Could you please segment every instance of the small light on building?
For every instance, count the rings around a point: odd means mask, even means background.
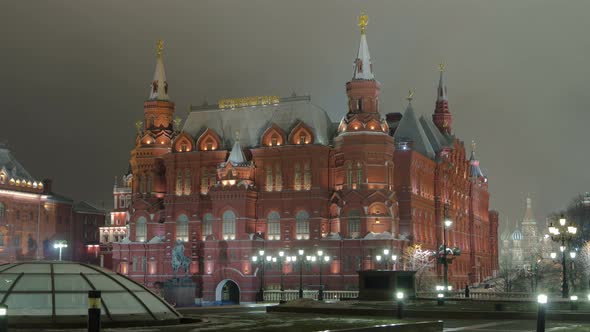
[[[398,292],[396,293],[396,297],[398,300],[402,300],[404,297],[404,293],[402,292]]]

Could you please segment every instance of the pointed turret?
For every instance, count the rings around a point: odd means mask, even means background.
[[[246,158],[239,142],[239,133],[236,133],[236,138],[232,149],[228,158],[227,162],[229,162],[234,166],[241,165],[247,162]]]
[[[353,80],[373,80],[374,78],[373,69],[366,37],[365,29],[368,24],[368,17],[365,13],[361,13],[358,24],[361,29],[361,36],[357,56],[354,62]]]
[[[440,75],[438,88],[437,89],[437,99],[436,104],[435,111],[433,115],[433,121],[439,130],[444,134],[450,135],[452,126],[452,116],[449,110],[448,102],[447,89],[444,79],[444,74],[445,66],[441,63],[439,66]]]
[[[352,79],[346,83],[346,87],[348,99],[348,112],[344,120],[346,125],[358,120],[359,125],[353,126],[355,131],[383,131],[384,126],[381,125],[381,117],[379,113],[379,106],[380,84],[374,77],[366,38],[365,29],[368,23],[368,17],[365,13],[361,13],[358,25],[361,29],[361,37],[357,57],[354,62],[354,70]],[[342,125],[341,129],[346,128]]]
[[[471,156],[469,161],[470,163],[470,175],[472,179],[483,178],[485,179],[485,176],[481,170],[479,164],[479,159],[478,161],[475,155],[476,148],[476,144],[475,141],[472,141],[472,143]]]
[[[169,100],[168,91],[168,85],[167,81],[163,62],[162,57],[163,43],[160,39],[157,44],[157,61],[153,80],[151,84],[151,87],[149,100]]]
[[[418,117],[415,113],[412,106],[413,92],[409,90],[409,94],[406,98],[408,101],[408,105],[399,124],[394,136],[398,149],[403,150],[414,150],[431,159],[435,158],[435,152],[420,122]]]
[[[532,199],[529,197],[527,197],[526,200],[526,210],[525,215],[523,219],[523,222],[531,222],[536,223],[533,212],[532,207]]]

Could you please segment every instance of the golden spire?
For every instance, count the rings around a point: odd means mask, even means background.
[[[162,54],[163,46],[163,42],[160,38],[157,42],[157,54],[158,58],[161,58]]]
[[[141,127],[143,126],[143,122],[141,121],[137,121],[135,124],[136,128],[138,133],[141,133]]]
[[[368,24],[368,20],[369,20],[368,16],[365,12],[361,12],[361,14],[358,18],[358,25],[361,29],[361,34],[365,34],[365,28]]]
[[[408,92],[408,96],[406,97],[406,101],[407,99],[410,104],[413,99],[413,96],[414,92],[410,89]]]
[[[439,68],[440,72],[444,72],[445,68],[445,65],[442,61],[439,65]]]

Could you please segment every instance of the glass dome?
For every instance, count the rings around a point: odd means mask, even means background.
[[[170,305],[143,286],[115,272],[90,265],[71,262],[23,262],[0,265],[0,302],[8,307],[9,323],[13,325],[42,323],[67,324],[85,323],[88,309],[88,290],[101,290],[102,302],[102,323],[108,325],[119,323],[127,325],[151,325],[155,322],[164,322],[179,321],[181,317]]]

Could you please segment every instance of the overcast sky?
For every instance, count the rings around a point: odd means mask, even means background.
[[[537,218],[543,220],[546,214],[564,206],[575,194],[589,190],[588,124],[590,120],[590,36],[590,1],[521,0],[515,1],[434,0],[384,1],[224,1],[3,1],[0,5],[0,61],[1,139],[9,143],[18,159],[36,178],[53,177],[56,192],[110,207],[113,178],[126,172],[135,132],[134,123],[142,118],[143,101],[147,98],[155,64],[155,41],[161,37],[165,43],[164,56],[171,96],[176,103],[176,113],[184,118],[190,103],[215,102],[218,98],[260,95],[310,94],[314,103],[327,110],[335,122],[346,113],[345,82],[350,79],[359,36],[356,18],[362,9],[370,16],[367,36],[377,79],[382,83],[381,112],[403,112],[408,88],[415,89],[414,109],[421,114],[431,114],[434,108],[439,61],[447,64],[446,78],[455,133],[469,145],[473,138],[478,142],[478,155],[484,172],[490,177],[491,207],[500,211],[502,220],[523,218],[526,194],[531,193]]]

